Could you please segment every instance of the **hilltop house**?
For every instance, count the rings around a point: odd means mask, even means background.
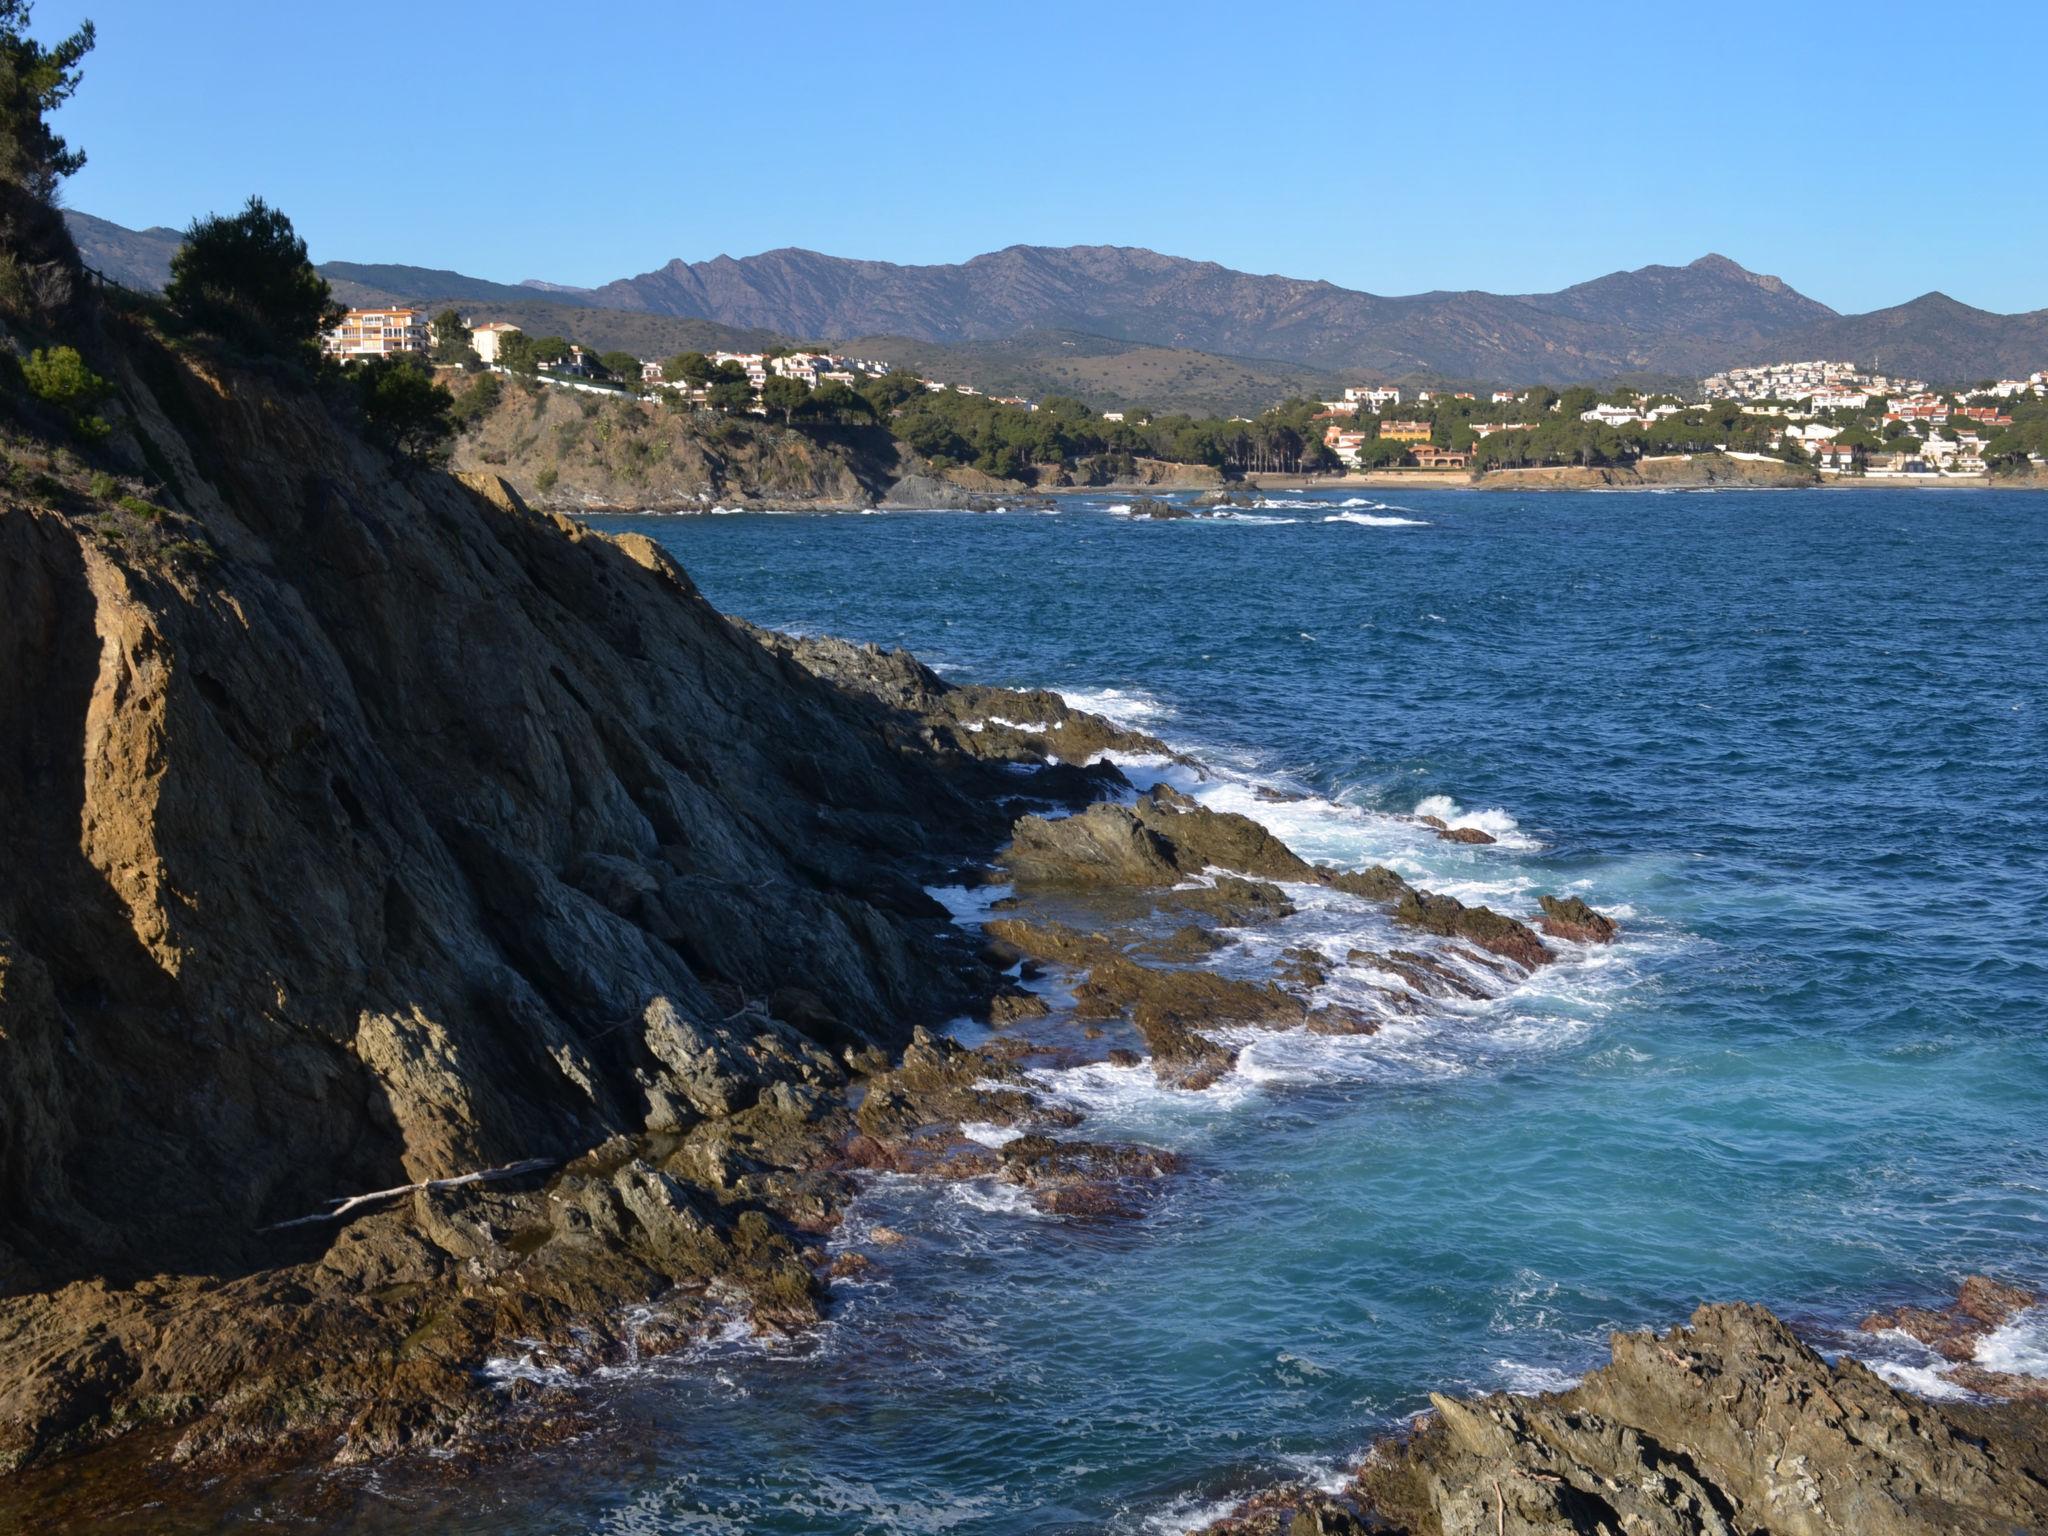
[[[492,321],[470,326],[472,347],[485,364],[494,366],[498,363],[500,345],[504,337],[521,333],[521,327],[513,323]]]
[[[1400,404],[1401,398],[1400,389],[1392,387],[1347,387],[1344,391],[1345,400],[1361,406],[1366,410],[1376,414],[1387,406]]]

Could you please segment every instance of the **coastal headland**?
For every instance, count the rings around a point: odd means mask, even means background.
[[[1052,1219],[1119,1222],[1144,1213],[1182,1169],[1173,1151],[1090,1134],[1086,1117],[1043,1096],[1034,1072],[1092,1062],[1198,1095],[1233,1073],[1243,1030],[1371,1034],[1381,1015],[1315,1000],[1333,967],[1377,977],[1388,1008],[1417,1011],[1500,994],[1613,940],[1613,920],[1562,892],[1502,911],[1417,887],[1391,870],[1312,863],[1251,817],[1213,810],[1119,765],[1193,761],[1049,693],[950,683],[904,653],[756,630],[718,615],[657,545],[532,510],[502,478],[401,468],[299,385],[251,379],[226,357],[167,347],[142,317],[100,314],[93,349],[115,380],[106,451],[134,469],[112,502],[54,439],[0,511],[0,729],[32,750],[7,761],[9,881],[0,892],[4,1236],[0,1238],[0,1456],[13,1505],[35,1519],[115,1523],[167,1497],[204,1519],[207,1499],[298,1464],[423,1454],[491,1457],[575,1431],[581,1379],[731,1329],[803,1331],[880,1255],[825,1246],[864,1178],[999,1181]],[[1261,951],[1257,931],[1311,899],[1381,914],[1397,937],[1383,949]],[[1987,1508],[2028,1508],[2025,1461],[1960,1451]],[[1702,1394],[1675,1410],[1698,1436],[1736,1433],[1742,1399]],[[1564,1444],[1536,1478],[1566,1479],[1594,1450]],[[1490,833],[1421,819],[1439,839],[1484,844]],[[940,1027],[965,1016],[990,1032],[968,1047]],[[1875,1465],[1848,1486],[1889,1487]]]

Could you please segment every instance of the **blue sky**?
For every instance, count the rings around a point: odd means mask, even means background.
[[[177,224],[259,192],[291,213],[318,259],[409,261],[493,278],[595,283],[665,263],[793,245],[900,262],[954,261],[1011,243],[1132,245],[1387,293],[1468,287],[1527,292],[1716,250],[1846,311],[1880,307],[1935,289],[1998,311],[2048,307],[2048,115],[2040,75],[2048,7],[2029,3],[1949,13],[1923,6],[1347,6],[1067,4],[554,4],[357,0],[343,6],[156,0],[40,0],[36,30],[47,36],[91,15],[101,42],[59,127],[92,158],[66,193],[70,205],[130,225]]]

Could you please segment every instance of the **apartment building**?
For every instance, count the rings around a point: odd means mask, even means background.
[[[431,327],[428,312],[417,307],[347,309],[339,325],[323,337],[323,352],[344,362],[412,353],[427,355],[431,349]]]

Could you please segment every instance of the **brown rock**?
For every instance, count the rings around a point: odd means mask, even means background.
[[[1546,894],[1538,898],[1542,914],[1540,925],[1544,931],[1554,937],[1581,943],[1612,943],[1618,930],[1614,922],[1577,897],[1562,899]]]
[[[1763,1309],[1739,1304],[1701,1307],[1688,1327],[1665,1334],[1615,1334],[1612,1362],[1566,1393],[1432,1399],[1436,1409],[1404,1442],[1384,1444],[1365,1463],[1355,1492],[1377,1520],[1412,1532],[1629,1533],[1633,1536],[1695,1536],[1708,1532],[1803,1536],[1853,1532],[1860,1536],[2001,1536],[2048,1527],[2048,1481],[2040,1477],[2048,1419],[2037,1404],[1985,1409],[1914,1399],[1851,1359],[1831,1365]]]
[[[1956,1300],[1943,1308],[1902,1307],[1888,1313],[1875,1313],[1864,1319],[1860,1327],[1867,1332],[1894,1330],[1904,1332],[1952,1361],[1971,1362],[1981,1338],[2039,1300],[2033,1293],[1974,1274],[1963,1281]]]
[[[1463,938],[1530,969],[1549,963],[1554,958],[1531,929],[1517,920],[1499,914],[1484,906],[1469,907],[1451,897],[1411,890],[1399,900],[1394,913],[1395,921],[1439,936]]]
[[[1437,835],[1439,840],[1468,845],[1489,845],[1497,842],[1496,838],[1480,829],[1471,827],[1445,828],[1438,829]]]

